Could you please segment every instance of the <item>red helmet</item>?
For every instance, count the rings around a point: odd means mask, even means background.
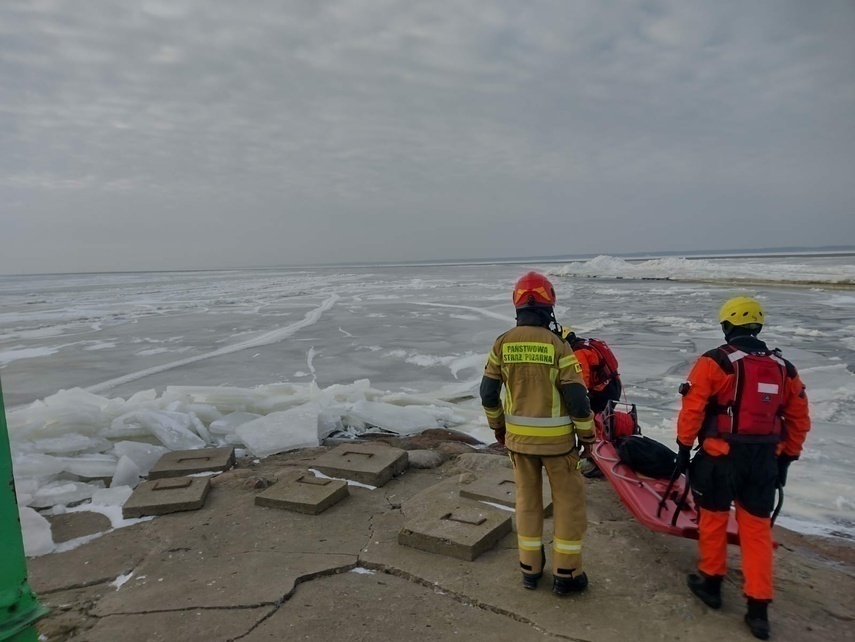
[[[520,278],[516,283],[513,294],[513,303],[516,308],[531,307],[551,307],[555,305],[556,297],[554,288],[550,281],[543,275],[535,272],[529,272]]]

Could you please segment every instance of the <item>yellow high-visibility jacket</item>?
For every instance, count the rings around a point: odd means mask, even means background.
[[[582,369],[569,344],[545,327],[523,325],[514,328],[500,336],[494,343],[485,368],[484,376],[501,382],[505,388],[504,404],[493,407],[484,406],[489,425],[495,430],[506,428],[505,444],[510,451],[525,454],[548,456],[565,454],[576,448],[576,436],[582,442],[591,442],[594,438],[593,416],[585,403],[583,408],[569,408],[561,387],[576,383],[584,388]]]

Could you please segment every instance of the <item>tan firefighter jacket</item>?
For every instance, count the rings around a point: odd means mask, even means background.
[[[545,327],[535,326],[517,326],[499,337],[495,342],[488,359],[484,375],[504,383],[504,407],[485,408],[489,426],[495,430],[506,427],[506,446],[512,452],[545,456],[565,454],[576,448],[576,435],[583,442],[591,442],[594,437],[593,415],[572,418],[561,389],[562,384],[577,383],[584,386],[582,369],[569,344]]]

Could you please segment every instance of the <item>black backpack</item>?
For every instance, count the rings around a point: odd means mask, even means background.
[[[634,471],[649,477],[667,479],[671,478],[676,466],[676,455],[671,449],[657,441],[642,435],[633,435],[619,440],[617,447],[620,460]]]

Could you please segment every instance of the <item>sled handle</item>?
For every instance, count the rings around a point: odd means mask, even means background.
[[[771,519],[771,525],[774,526],[776,520],[782,508],[784,501],[784,492],[783,487],[779,482],[776,486],[778,496],[778,500],[775,508],[772,514]]]
[[[679,469],[676,465],[671,476],[669,483],[665,492],[662,496],[659,503],[656,516],[659,518],[662,511],[666,506],[667,499],[669,496],[676,480],[680,475]]]
[[[688,468],[685,472],[685,487],[682,496],[676,506],[671,522],[671,526],[675,526],[683,505],[688,495],[691,485]]]

